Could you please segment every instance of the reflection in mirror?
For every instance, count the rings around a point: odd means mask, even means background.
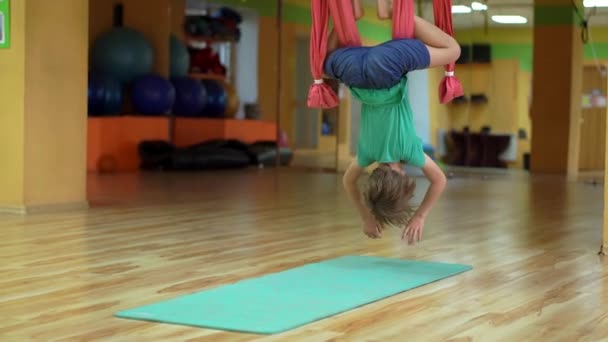
[[[320,170],[336,170],[336,161],[338,120],[337,113],[340,107],[328,110],[320,110],[307,107],[307,100],[309,88],[313,81],[310,70],[310,36],[307,31],[296,35],[295,50],[295,74],[293,80],[295,84],[295,96],[294,109],[295,117],[293,121],[294,127],[294,154],[291,167]],[[332,80],[325,81],[337,90],[338,84]]]
[[[449,122],[445,125],[448,129],[445,139],[447,149],[444,161],[452,167],[481,168],[526,168],[530,137],[529,100],[531,85],[532,43],[532,31],[531,27],[532,3],[515,3],[504,0],[481,1],[462,1],[458,3],[461,14],[454,14],[455,23],[458,23],[456,31],[459,38],[466,35],[470,45],[464,49],[456,71],[465,89],[465,97],[449,105],[448,112]]]
[[[450,168],[466,165],[467,161],[465,134],[470,127],[473,107],[471,100],[476,79],[476,69],[474,65],[474,41],[479,24],[478,12],[472,9],[470,1],[457,1],[453,2],[452,12],[453,16],[454,35],[461,47],[461,55],[456,64],[455,74],[463,86],[464,95],[445,105],[438,104],[434,105],[435,110],[432,114],[434,124],[433,129],[433,139],[435,151],[435,157]],[[436,70],[432,78],[439,82],[444,69]],[[433,104],[437,103],[436,99]]]

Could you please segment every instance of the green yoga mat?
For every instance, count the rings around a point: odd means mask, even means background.
[[[278,333],[358,307],[471,269],[472,267],[465,265],[439,263],[361,256],[347,256],[310,264],[284,271],[246,280],[132,309],[118,312],[116,317],[233,331],[262,334]]]

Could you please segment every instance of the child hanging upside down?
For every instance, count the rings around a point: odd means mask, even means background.
[[[371,238],[379,238],[386,226],[403,227],[402,239],[407,239],[409,244],[420,241],[425,220],[443,191],[446,183],[445,175],[435,162],[424,153],[422,142],[414,130],[413,115],[408,98],[407,72],[445,65],[455,62],[460,55],[460,47],[453,38],[434,25],[416,16],[414,24],[414,39],[395,39],[373,47],[338,47],[335,32],[330,33],[328,55],[324,64],[324,71],[328,77],[338,79],[349,87],[354,97],[362,102],[357,159],[351,163],[344,176],[343,183],[362,219],[365,234]],[[421,168],[430,184],[422,203],[417,209],[413,209],[410,201],[414,194],[415,183],[404,171],[402,162]],[[391,18],[391,0],[378,0],[378,15],[382,20]],[[365,169],[375,162],[379,165],[362,183],[361,190],[357,184]],[[353,0],[356,19],[364,14],[359,0]]]

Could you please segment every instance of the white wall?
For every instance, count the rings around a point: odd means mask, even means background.
[[[427,70],[419,70],[408,73],[408,78],[409,98],[413,114],[414,126],[418,136],[422,139],[423,143],[430,143],[430,106],[429,101],[433,100],[437,101],[436,99],[429,96],[429,74]]]
[[[236,43],[233,51],[225,51],[221,49],[216,50],[220,55],[222,61],[226,62],[230,60],[230,55],[234,54],[236,62],[235,69],[235,86],[240,102],[238,111],[236,115],[237,118],[244,118],[244,104],[254,102],[258,102],[258,46],[259,16],[257,12],[250,9],[238,7],[234,9],[240,13],[243,20],[239,26],[242,34],[240,41]],[[194,15],[199,15],[205,13],[208,8],[218,8],[224,5],[220,0],[216,1],[187,0],[187,13]]]
[[[244,118],[244,103],[258,102],[258,46],[259,16],[255,11],[239,9],[244,21],[239,25],[242,33],[241,39],[236,46],[235,52],[236,54],[236,88],[240,103],[239,110],[237,113],[237,118]]]

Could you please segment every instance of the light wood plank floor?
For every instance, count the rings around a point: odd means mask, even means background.
[[[0,341],[407,341],[608,341],[608,274],[605,261],[597,255],[601,234],[602,188],[579,182],[568,182],[556,177],[530,178],[522,174],[470,175],[451,179],[445,194],[426,224],[423,243],[413,247],[402,244],[395,230],[380,240],[369,240],[361,233],[358,219],[342,191],[339,176],[268,169],[219,173],[152,174],[141,177],[129,175],[91,176],[89,187],[94,207],[87,211],[23,217],[0,215]],[[215,286],[346,254],[357,254],[472,264],[474,270],[275,336],[257,336],[113,318],[115,311],[170,298]],[[426,187],[420,181],[418,199]]]

